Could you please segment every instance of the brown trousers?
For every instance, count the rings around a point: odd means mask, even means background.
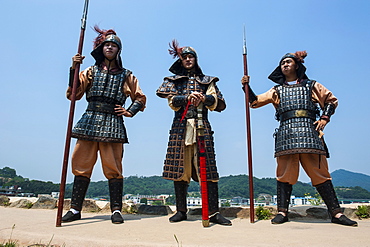
[[[277,162],[277,168],[276,172],[277,180],[284,183],[288,183],[292,185],[296,183],[298,179],[299,173],[299,164],[301,164],[306,173],[310,178],[313,186],[323,183],[328,180],[332,180],[330,174],[328,170],[328,163],[326,157],[323,155],[304,153],[298,154],[283,155],[276,158]]]
[[[100,155],[102,166],[103,172],[105,176],[108,180],[114,178],[119,179],[123,178],[122,171],[123,145],[122,143],[117,143],[97,142],[91,141],[77,140],[72,157],[72,171],[75,176],[83,176],[89,178],[91,177],[94,166],[97,160],[98,150]]]
[[[199,164],[198,149],[196,144],[191,145],[185,146],[184,155],[184,173],[182,177],[178,180],[175,181],[183,181],[188,183],[189,184],[191,180],[191,178],[196,181],[200,181],[199,166]],[[218,180],[210,180],[208,181],[214,182],[218,182]]]

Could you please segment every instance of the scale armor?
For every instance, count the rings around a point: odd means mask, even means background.
[[[312,100],[312,88],[315,82],[316,81],[306,80],[300,84],[290,85],[279,85],[275,87],[279,98],[280,102],[276,110],[276,117],[279,122],[280,120],[280,126],[274,135],[275,137],[275,157],[288,154],[303,153],[313,153],[326,155],[323,140],[319,137],[318,133],[315,129],[314,123],[319,113],[319,110]]]
[[[170,132],[166,157],[163,170],[163,178],[176,181],[179,181],[183,175],[184,171],[184,155],[185,143],[186,119],[191,118],[197,118],[197,108],[192,105],[189,106],[188,111],[183,121],[180,121],[187,103],[187,96],[192,92],[201,92],[205,94],[210,83],[219,81],[217,77],[205,76],[188,77],[175,75],[175,76],[166,77],[163,83],[157,91],[157,96],[165,98],[169,95],[174,95],[172,103],[176,107],[181,107],[175,114]],[[208,118],[208,110],[204,105],[203,109],[204,139],[205,139],[207,180],[210,181],[218,180],[219,176],[216,165],[214,145],[213,134]],[[226,106],[222,95],[215,84],[218,101],[218,105],[214,111],[222,111]],[[196,182],[199,179],[193,176],[193,178]],[[212,104],[212,100],[209,98],[210,104]]]
[[[128,143],[126,130],[122,116],[117,116],[114,110],[116,104],[119,105],[124,105],[127,97],[123,92],[123,86],[127,77],[131,72],[125,69],[121,72],[117,73],[109,73],[95,65],[91,67],[92,76],[93,80],[90,87],[86,93],[86,98],[88,102],[88,106],[85,112],[72,131],[72,137],[84,140],[103,142]]]

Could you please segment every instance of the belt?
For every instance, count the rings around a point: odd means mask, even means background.
[[[185,116],[185,119],[197,119],[197,108],[190,108],[190,106]],[[175,118],[181,118],[182,116],[183,110],[179,110],[181,111],[175,111]],[[208,111],[203,109],[202,114],[203,119],[208,119]]]
[[[308,110],[292,110],[280,114],[279,119],[280,121],[284,121],[289,119],[292,118],[304,117],[314,119],[312,120],[316,120],[316,112]]]
[[[88,107],[87,105],[87,110],[95,111],[100,112],[115,114],[115,112],[114,108],[116,107],[115,104],[100,102],[89,102]]]

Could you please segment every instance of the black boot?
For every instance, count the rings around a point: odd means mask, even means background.
[[[342,209],[340,207],[334,188],[331,180],[328,180],[323,183],[315,186],[320,195],[324,201],[328,209],[328,211],[331,217],[331,222],[333,223],[350,226],[357,226],[357,222],[353,221],[349,219],[344,215],[342,215],[338,218],[334,217],[339,213],[342,213]]]
[[[278,212],[284,212],[285,216],[282,214],[278,213],[271,221],[272,224],[280,224],[284,223],[288,221],[288,211],[290,200],[292,189],[292,185],[288,183],[284,183],[279,181],[277,181],[277,208]]]
[[[216,182],[207,182],[208,196],[209,213],[211,217],[210,217],[209,221],[216,224],[227,225],[232,225],[231,221],[222,216],[219,212],[218,192],[218,183]]]
[[[174,185],[176,200],[176,210],[177,210],[176,214],[169,218],[170,223],[179,222],[187,219],[187,214],[186,216],[187,208],[187,204],[186,195],[187,197],[188,183],[186,182],[180,181],[176,181],[175,180]]]
[[[81,211],[76,214],[75,215],[72,211],[68,211],[62,218],[62,222],[69,222],[81,219],[81,212],[83,203],[90,181],[90,179],[86,177],[82,176],[75,176],[74,181],[72,194],[71,203],[71,208],[76,209],[74,210]]]
[[[122,208],[122,201],[123,183],[123,179],[117,179],[113,178],[115,179],[109,179],[108,183],[109,183],[110,202],[110,206],[112,214],[111,219],[112,223],[116,224],[120,224],[124,222],[121,212]]]

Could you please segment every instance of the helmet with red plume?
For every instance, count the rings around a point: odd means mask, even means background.
[[[95,65],[100,65],[104,60],[103,47],[106,42],[112,42],[116,44],[118,46],[119,50],[117,54],[116,59],[117,66],[121,69],[123,68],[121,59],[120,55],[122,48],[122,44],[120,39],[116,34],[116,33],[113,29],[105,30],[101,29],[96,25],[95,24],[94,29],[98,34],[98,35],[94,40],[93,50],[91,54],[94,58],[96,62]]]

